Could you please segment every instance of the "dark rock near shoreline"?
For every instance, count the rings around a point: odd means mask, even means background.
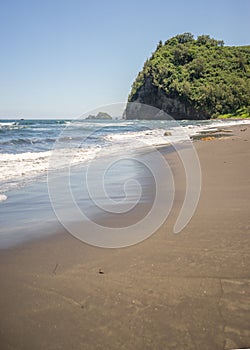
[[[172,136],[172,133],[168,131],[165,131],[164,134],[164,136]]]
[[[109,119],[109,120],[113,118],[107,113],[103,112],[99,112],[96,116],[94,115],[90,115],[85,119],[94,120],[100,120],[105,119],[103,120]]]

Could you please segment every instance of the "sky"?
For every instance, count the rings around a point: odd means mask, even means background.
[[[165,0],[102,0],[0,0],[0,118],[73,118],[104,105],[126,101],[133,82],[146,59],[150,57],[160,40],[164,41],[180,33],[189,32],[195,35],[208,34],[214,38],[224,40],[225,45],[249,45],[250,21],[250,0],[188,0],[169,1]]]

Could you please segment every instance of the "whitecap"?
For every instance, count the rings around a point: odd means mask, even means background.
[[[0,194],[0,202],[2,202],[6,200],[7,200],[7,196],[3,194]]]

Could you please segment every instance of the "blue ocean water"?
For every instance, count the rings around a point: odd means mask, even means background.
[[[63,183],[67,174],[67,167],[71,167],[72,192],[77,203],[87,212],[100,214],[102,212],[96,210],[94,204],[90,202],[89,194],[84,186],[83,191],[78,190],[86,173],[88,165],[97,164],[91,180],[94,189],[98,184],[98,177],[104,169],[104,165],[107,160],[126,153],[127,158],[137,152],[144,152],[160,146],[182,142],[190,141],[189,137],[204,129],[227,125],[238,124],[234,121],[182,121],[178,123],[174,121],[126,120],[89,120],[79,119],[70,121],[66,119],[40,120],[17,120],[1,119],[0,124],[0,247],[6,247],[28,239],[32,236],[54,231],[50,227],[57,227],[58,221],[51,207],[51,201],[48,194],[47,173],[55,171],[55,175],[51,181],[58,193],[58,203],[69,217],[71,209],[63,195]],[[109,197],[113,200],[123,200],[124,192],[124,183],[131,178],[138,179],[144,192],[141,201],[149,202],[152,195],[151,190],[154,180],[140,164],[128,158],[125,162],[120,163],[114,162],[116,166],[111,168],[107,182],[107,190]],[[128,193],[130,202],[135,200],[133,182]],[[99,203],[105,203],[106,199],[104,195],[97,192]],[[53,158],[55,153],[60,156]],[[168,130],[168,136],[163,135]]]
[[[95,159],[100,152],[105,150],[106,154],[119,151],[125,148],[134,150],[140,147],[142,141],[151,146],[158,146],[173,142],[180,141],[198,132],[202,129],[219,125],[231,124],[236,122],[206,121],[182,121],[178,122],[155,120],[157,121],[119,120],[94,120],[79,119],[71,121],[66,119],[20,120],[1,119],[0,122],[0,164],[1,168],[0,177],[0,195],[16,186],[19,186],[35,177],[46,173],[48,169],[48,164],[53,148],[59,144],[66,151],[74,147],[80,151],[76,154],[74,158],[75,163],[83,163]],[[171,137],[163,136],[166,130],[171,131]]]
[[[137,121],[113,120],[109,121],[101,120],[92,121],[86,120],[75,121],[65,120],[49,120],[45,119],[39,120],[18,120],[0,119],[0,153],[17,154],[31,152],[44,152],[52,149],[54,143],[63,131],[68,125],[75,126],[71,129],[72,135],[68,135],[74,139],[79,140],[79,138],[83,139],[86,135],[90,136],[81,147],[89,147],[94,144],[104,146],[105,137],[115,135],[133,133],[137,133],[139,137],[141,132],[160,130],[164,131],[169,128],[176,127],[176,124],[169,121]],[[189,126],[198,127],[212,124],[212,121],[180,121],[179,125],[184,127]],[[160,136],[158,134],[154,136]]]

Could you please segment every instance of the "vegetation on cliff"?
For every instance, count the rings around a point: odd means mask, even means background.
[[[164,44],[160,41],[155,51],[150,58],[146,61],[142,70],[138,75],[134,83],[128,100],[131,102],[138,100],[138,94],[140,90],[149,78],[152,83],[152,85],[165,94],[168,98],[179,99],[181,102],[191,106],[198,111],[203,111],[207,117],[216,117],[227,114],[227,117],[235,117],[239,115],[237,111],[246,117],[249,116],[250,96],[250,46],[231,47],[225,46],[223,41],[214,39],[207,35],[202,35],[194,39],[193,35],[189,33],[184,33],[167,40]],[[144,99],[140,97],[140,103]]]
[[[223,114],[224,115],[219,115],[218,118],[223,119],[231,119],[229,118],[236,119],[243,119],[250,118],[250,107],[244,107],[237,110],[233,113]]]

